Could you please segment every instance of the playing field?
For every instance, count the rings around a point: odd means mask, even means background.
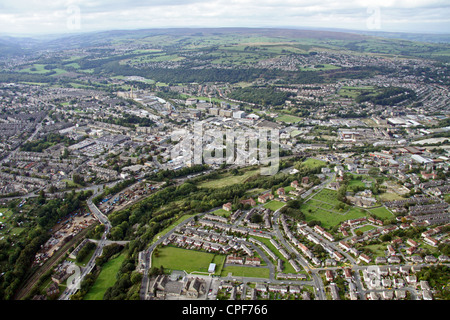
[[[219,271],[223,265],[226,256],[216,254],[191,250],[169,246],[158,249],[158,256],[154,253],[152,256],[152,267],[160,268],[162,265],[165,270],[183,270],[188,273],[195,272],[200,272],[207,273],[210,263],[216,263],[216,271]]]
[[[225,277],[226,275],[227,277],[230,272],[234,277],[250,277],[265,278],[269,278],[270,274],[270,269],[268,268],[253,267],[235,266],[226,266],[222,271],[221,276]]]
[[[340,223],[349,219],[354,219],[366,216],[365,210],[350,206],[346,206],[345,209],[336,209],[336,206],[341,203],[337,198],[337,192],[333,190],[323,189],[307,202],[301,205],[300,209],[304,214],[307,222],[314,220],[321,221],[321,225],[325,228],[332,227]]]
[[[284,114],[279,116],[275,119],[278,121],[281,121],[289,124],[294,123],[300,122],[301,120],[301,118],[300,117]]]
[[[264,205],[264,208],[267,208],[273,211],[275,211],[281,208],[285,205],[285,203],[278,201],[274,200]]]
[[[382,219],[388,218],[392,218],[394,215],[389,210],[384,207],[377,207],[379,208],[368,209],[368,211],[375,215],[379,218]]]

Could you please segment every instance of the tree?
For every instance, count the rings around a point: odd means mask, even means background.
[[[73,177],[73,182],[76,184],[82,185],[83,187],[84,183],[84,178],[81,176],[77,174],[74,174]]]

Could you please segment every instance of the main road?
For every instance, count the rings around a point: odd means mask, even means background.
[[[86,275],[90,273],[95,266],[95,262],[97,257],[101,256],[103,251],[103,247],[107,244],[107,237],[112,227],[110,222],[106,215],[103,214],[93,202],[92,200],[102,191],[102,187],[91,188],[95,192],[87,201],[87,205],[92,213],[99,221],[99,222],[105,226],[105,230],[101,238],[97,243],[97,247],[94,253],[90,259],[86,267],[82,268],[81,271],[75,268],[75,277],[73,277],[72,283],[68,283],[66,290],[63,292],[59,298],[59,300],[69,300],[71,296],[77,292],[80,287],[81,283]],[[79,271],[79,275],[78,276],[77,271]]]

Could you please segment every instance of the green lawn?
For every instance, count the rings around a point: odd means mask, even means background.
[[[343,86],[339,91],[339,95],[343,97],[354,98],[358,96],[363,92],[370,93],[368,94],[373,94],[375,91],[375,87],[371,86],[353,87],[347,86]]]
[[[260,170],[261,169],[257,169],[255,170],[251,170],[247,171],[241,175],[233,175],[230,173],[223,174],[220,178],[203,182],[199,184],[199,187],[204,188],[221,188],[226,186],[230,186],[236,184],[242,183],[247,179],[252,176],[259,174]]]
[[[333,190],[323,189],[307,202],[301,205],[300,209],[304,214],[307,222],[314,220],[320,220],[322,227],[327,228],[332,227],[348,219],[354,219],[367,216],[364,210],[353,207],[346,206],[345,209],[341,210],[336,209],[336,205],[340,204],[340,202],[337,198],[337,192]]]
[[[44,68],[46,66],[43,64],[33,64],[33,65],[27,68],[22,69],[18,72],[34,73],[39,74],[43,74],[48,73],[52,70],[48,70]]]
[[[97,279],[92,287],[89,291],[84,298],[84,300],[102,300],[104,295],[106,291],[109,287],[113,286],[116,280],[116,275],[125,257],[124,253],[118,256],[118,257],[111,260],[104,264],[100,273]]]
[[[378,196],[380,200],[384,202],[387,201],[399,200],[406,199],[401,196],[395,193],[391,193],[393,192],[389,193],[385,193],[381,194]]]
[[[220,216],[223,217],[229,217],[231,214],[232,213],[223,209],[219,209],[211,213],[214,215]]]
[[[158,248],[158,256],[154,253],[152,256],[152,267],[160,268],[162,265],[165,270],[183,270],[189,273],[194,272],[203,272],[207,273],[208,271],[209,264],[213,262],[217,264],[216,272],[220,270],[225,260],[225,255],[215,255],[217,254],[179,248],[170,246]]]
[[[368,209],[368,211],[377,216],[377,217],[381,219],[388,218],[392,218],[393,216],[393,215],[389,210],[384,207],[377,207],[379,208]]]
[[[364,232],[377,228],[376,227],[368,225],[355,229],[355,231],[359,231]]]
[[[56,73],[52,75],[57,75],[68,72],[66,70],[58,68],[52,69],[45,69],[46,64],[33,64],[33,65],[27,68],[22,69],[18,72],[22,72],[36,74],[46,74],[54,71]]]
[[[221,275],[223,277],[227,276],[231,272],[233,277],[250,277],[265,278],[269,278],[270,274],[270,269],[268,268],[253,267],[237,266],[228,266],[224,268],[223,269]]]
[[[270,241],[271,240],[266,238],[253,236],[252,237],[261,242],[266,246],[267,246],[270,251],[274,253],[277,257],[283,261],[284,261],[283,268],[284,266],[283,272],[286,273],[296,273],[295,270],[285,257],[276,249]],[[267,254],[263,249],[263,251],[267,256]],[[268,255],[269,259],[272,259],[269,257]]]
[[[294,123],[300,122],[302,119],[300,117],[284,114],[279,116],[275,119],[278,121],[281,121],[289,124]]]
[[[320,160],[311,158],[310,158],[302,162],[302,166],[304,166],[308,168],[313,169],[319,167],[324,167],[327,165],[325,161]]]
[[[323,66],[319,67],[303,67],[299,68],[301,72],[302,71],[318,71],[331,70],[340,69],[340,67],[329,64],[320,64]]]
[[[274,200],[269,202],[264,205],[264,208],[267,208],[273,211],[275,211],[281,208],[285,205],[285,203],[278,201]]]

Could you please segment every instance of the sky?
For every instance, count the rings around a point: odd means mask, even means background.
[[[109,30],[183,27],[266,27],[299,28],[332,28],[371,31],[426,33],[450,33],[450,0],[299,0],[120,0],[0,0],[0,35],[27,35],[76,33]]]

